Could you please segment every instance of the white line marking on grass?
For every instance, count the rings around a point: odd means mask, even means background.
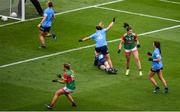
[[[180,2],[171,1],[167,0],[161,0],[159,1],[170,3],[179,4],[180,6]]]
[[[75,9],[70,10],[58,13],[54,14],[56,15],[60,15],[73,12],[82,10],[96,7],[106,5],[115,3],[125,1],[123,0],[114,0],[116,1],[107,2],[99,4],[89,6]],[[38,17],[36,18],[28,19],[24,21],[19,21],[5,24],[1,25],[0,26],[1,27],[3,27],[16,24],[24,22],[31,21],[42,18],[43,17]]]
[[[50,57],[59,55],[71,52],[78,51],[83,49],[90,48],[95,46],[95,44],[91,45],[90,45],[77,48],[72,49],[59,52],[51,54],[38,57],[25,60],[12,63],[3,65],[0,66],[0,70],[2,68],[5,68],[11,66],[20,64],[33,61],[41,59]],[[160,29],[159,30],[155,30],[139,34],[139,36],[150,35],[148,34],[157,33],[158,32],[167,30],[176,28],[180,27],[180,25],[176,25],[176,26],[169,27]],[[110,43],[115,42],[121,40],[119,39],[116,39],[108,41],[108,43]]]
[[[178,20],[167,18],[156,16],[150,15],[139,13],[138,13],[127,11],[114,9],[105,7],[98,7],[100,6],[96,7],[97,8],[106,10],[118,12],[130,14],[135,15],[146,17],[159,19],[164,20],[175,22],[178,22],[179,24],[180,20]]]

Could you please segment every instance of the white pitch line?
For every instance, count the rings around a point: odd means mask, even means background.
[[[178,4],[180,5],[180,2],[171,1],[167,0],[160,0],[160,1],[169,3]]]
[[[12,63],[3,65],[0,66],[0,70],[2,68],[5,68],[11,66],[20,64],[33,61],[46,58],[59,55],[71,52],[78,51],[83,49],[90,48],[95,46],[95,44],[91,45],[90,45],[77,48],[72,49],[59,52],[51,54],[38,57],[25,60]],[[139,34],[139,36],[150,35],[148,34],[156,33],[161,31],[165,31],[171,29],[177,28],[180,27],[180,25],[176,25],[176,26],[169,27],[160,29],[159,30],[155,30]],[[116,39],[108,41],[108,43],[110,43],[115,42],[121,40],[119,39]]]
[[[118,12],[125,13],[133,15],[136,15],[146,17],[159,19],[164,20],[175,22],[178,22],[179,24],[180,20],[178,20],[167,18],[156,16],[150,15],[139,13],[138,13],[127,11],[115,9],[104,7],[97,6],[99,7],[95,7],[97,8],[106,10]]]
[[[78,11],[87,9],[96,7],[106,5],[115,3],[125,1],[123,0],[114,0],[116,1],[107,2],[99,4],[89,6],[75,9],[70,10],[58,13],[54,14],[56,15],[60,15],[69,13]],[[42,18],[43,17],[36,17],[38,18],[27,19],[24,21],[19,21],[5,24],[1,25],[0,26],[1,27],[3,27],[16,24],[24,22],[31,21]]]

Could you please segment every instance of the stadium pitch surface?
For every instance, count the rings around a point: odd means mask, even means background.
[[[79,0],[76,5],[73,1],[72,9],[66,9],[70,3],[62,1],[62,4],[66,4],[62,8],[66,13],[61,12],[57,15],[53,25],[52,31],[56,32],[58,36],[58,40],[54,41],[47,38],[47,49],[38,49],[38,31],[35,26],[39,23],[40,19],[32,19],[24,22],[10,23],[10,25],[4,23],[0,27],[0,100],[0,110],[46,110],[44,104],[49,103],[55,91],[64,85],[52,83],[51,80],[55,78],[57,73],[62,73],[61,65],[65,62],[68,62],[72,64],[73,68],[76,72],[76,80],[77,89],[73,95],[79,107],[73,109],[65,97],[60,97],[54,110],[127,110],[180,110],[180,101],[178,100],[180,97],[180,85],[179,83],[180,65],[179,61],[180,49],[179,45],[180,41],[180,13],[179,15],[180,6],[178,1],[150,0],[125,0],[113,1],[103,0],[97,1]],[[114,16],[118,19],[111,31],[108,32],[107,39],[109,42],[108,46],[114,66],[119,70],[117,75],[109,75],[93,66],[94,52],[94,42],[90,41],[82,43],[78,43],[78,40],[83,37],[95,32],[95,26],[99,21],[103,21],[107,26]],[[141,48],[139,49],[143,70],[143,76],[139,77],[133,57],[131,58],[130,76],[125,76],[125,61],[124,52],[117,54],[117,52],[120,36],[125,33],[122,25],[125,21],[132,25],[135,32],[141,35],[139,38],[141,44]],[[163,73],[169,84],[170,91],[167,95],[162,93],[156,94],[151,93],[153,89],[147,75],[151,65],[147,60],[146,51],[153,51],[152,42],[155,40],[159,40],[162,45],[162,52],[164,67]],[[60,10],[62,6],[58,6],[59,0],[53,0],[58,3],[54,7]],[[79,5],[78,3],[83,3]]]

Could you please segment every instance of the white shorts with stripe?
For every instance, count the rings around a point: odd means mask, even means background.
[[[127,50],[129,49],[125,49],[125,52],[128,53],[133,52],[137,50],[137,47],[135,47],[132,49]]]
[[[69,89],[66,87],[64,87],[63,90],[67,93],[72,93],[74,91],[70,89]]]

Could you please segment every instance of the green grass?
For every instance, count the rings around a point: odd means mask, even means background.
[[[77,89],[73,95],[78,105],[78,108],[72,108],[67,100],[65,96],[60,97],[54,110],[106,110],[170,110],[180,110],[180,101],[177,99],[180,97],[179,70],[180,66],[179,61],[180,49],[179,44],[180,28],[178,28],[139,37],[142,46],[139,50],[143,68],[143,76],[139,78],[134,58],[131,59],[131,67],[130,76],[124,76],[125,72],[125,61],[124,52],[117,54],[118,42],[111,43],[108,45],[114,66],[119,69],[118,75],[109,75],[93,66],[94,52],[94,48],[88,48],[52,57],[42,59],[0,69],[0,110],[46,110],[43,104],[50,103],[55,91],[64,85],[53,83],[50,81],[55,78],[57,73],[62,72],[62,63],[69,62],[71,63],[76,74],[76,80]],[[82,43],[78,43],[78,39],[88,35],[95,31],[95,26],[101,19],[107,25],[111,20],[113,16],[117,16],[117,22],[110,32],[108,32],[107,39],[111,40],[119,38],[125,32],[122,26],[122,22],[129,22],[138,34],[171,26],[178,25],[178,23],[169,21],[149,18],[93,8],[57,16],[53,26],[52,31],[56,32],[58,36],[58,41],[46,40],[48,48],[44,50],[38,48],[38,33],[36,26],[40,20],[36,20],[8,26],[6,27],[0,27],[0,65],[1,65],[49,54],[83,46],[94,44],[94,42],[90,41]],[[162,51],[164,67],[164,76],[167,80],[170,88],[170,93],[166,94],[161,93],[157,94],[152,93],[153,89],[147,75],[151,65],[147,60],[146,51],[153,51],[152,42],[155,40],[159,40],[162,44]],[[175,19],[179,19],[180,15],[178,11],[180,8],[176,5],[166,3],[169,9],[164,8],[165,3],[161,2],[157,0],[151,1],[136,0],[136,2],[132,2],[132,0],[126,0],[126,1],[104,6],[107,7],[137,12]],[[84,0],[85,3],[90,4],[95,4],[98,2]],[[72,5],[72,8],[79,7],[78,5]],[[84,4],[79,0],[75,0],[80,3]],[[166,12],[160,12],[160,10],[165,10]],[[62,1],[66,4],[70,3],[64,1]],[[162,86],[158,80],[158,82],[161,88]],[[141,12],[140,9],[145,9]],[[58,6],[57,9],[61,7],[62,6]],[[104,0],[106,3],[108,0]]]

